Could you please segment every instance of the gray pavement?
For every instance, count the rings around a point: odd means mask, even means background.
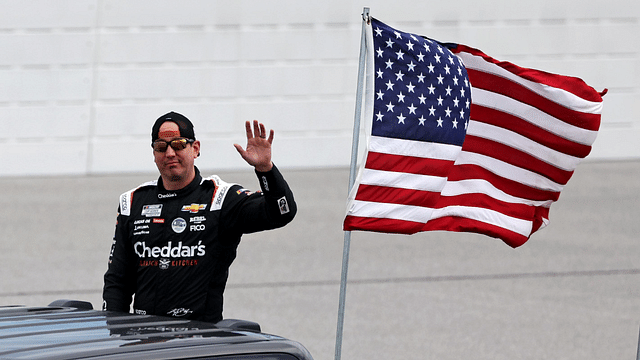
[[[580,165],[556,204],[551,207],[551,225],[534,235],[526,245],[514,250],[497,240],[479,235],[435,232],[404,236],[354,232],[351,248],[342,359],[635,359],[640,325],[640,209],[640,161],[621,162],[587,162]],[[283,170],[295,193],[300,208],[298,217],[287,228],[244,237],[233,265],[225,300],[225,316],[259,321],[265,331],[289,337],[305,344],[316,359],[334,359],[334,353],[343,242],[341,227],[346,200],[348,169]],[[157,176],[153,174],[68,177],[0,178],[0,224],[4,234],[0,243],[0,304],[44,305],[58,298],[85,299],[100,307],[101,284],[115,223],[118,194]],[[223,179],[253,188],[259,187],[250,170],[219,173]]]

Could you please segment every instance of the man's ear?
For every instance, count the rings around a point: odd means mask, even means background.
[[[195,158],[199,157],[200,155],[200,141],[198,140],[196,140],[193,144],[194,151],[196,154]]]

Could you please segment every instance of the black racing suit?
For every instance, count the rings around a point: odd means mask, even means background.
[[[253,193],[239,185],[226,183],[216,176],[203,179],[196,167],[196,178],[186,187],[177,191],[164,190],[161,179],[143,184],[121,195],[115,233],[107,271],[104,276],[103,310],[129,312],[132,298],[135,293],[134,311],[139,314],[168,315],[213,322],[222,321],[223,294],[228,276],[228,270],[235,257],[242,234],[281,227],[292,220],[297,210],[291,190],[275,165],[271,171],[257,174],[262,191]]]

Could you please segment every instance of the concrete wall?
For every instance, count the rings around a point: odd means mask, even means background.
[[[349,166],[362,9],[369,6],[373,16],[394,27],[446,41],[463,43],[478,48],[498,59],[582,78],[597,90],[608,88],[600,133],[589,159],[640,158],[640,147],[634,141],[640,134],[640,117],[635,103],[639,96],[640,2],[632,0],[595,1],[549,0],[494,1],[464,0],[447,3],[424,1],[369,1],[365,3],[345,0],[308,1],[136,0],[0,0],[0,158],[0,176],[79,174],[154,171],[149,135],[152,122],[171,109],[182,113],[194,121],[197,135],[203,142],[203,155],[196,164],[204,169],[232,169],[246,166],[231,145],[235,142],[243,143],[243,121],[257,118],[276,130],[274,160],[282,167]]]

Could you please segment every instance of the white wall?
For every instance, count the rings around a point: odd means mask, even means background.
[[[154,171],[150,146],[150,129],[155,119],[171,109],[183,113],[195,123],[197,137],[203,141],[203,156],[196,162],[202,169],[231,169],[245,166],[231,145],[243,141],[243,121],[257,118],[276,130],[275,161],[281,167],[349,166],[362,9],[369,6],[373,16],[394,27],[441,40],[462,43],[475,47],[498,59],[582,78],[597,90],[608,88],[600,133],[589,159],[639,158],[640,117],[635,102],[639,96],[640,3],[636,0],[590,1],[568,0],[542,0],[499,1],[463,0],[446,3],[431,1],[374,1],[362,2],[343,0],[308,1],[136,0],[0,0],[0,176],[78,174]]]

